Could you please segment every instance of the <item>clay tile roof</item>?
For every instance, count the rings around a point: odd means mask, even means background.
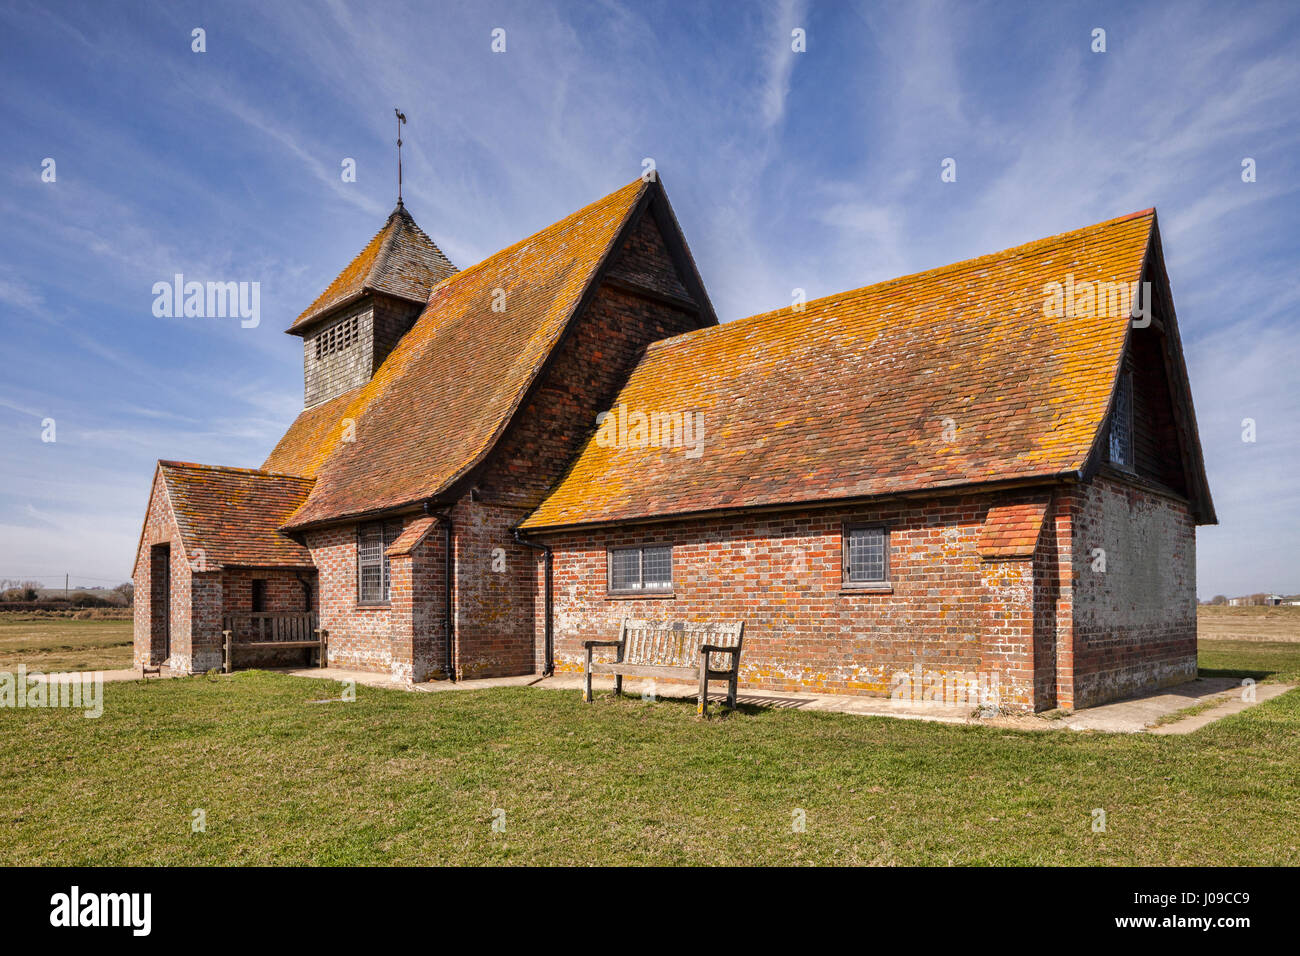
[[[998,505],[990,508],[982,528],[978,551],[984,559],[993,559],[1032,556],[1037,546],[1048,506],[1047,495],[1026,502],[1007,505]]]
[[[361,389],[358,387],[325,402],[302,411],[262,465],[262,470],[314,478],[317,470],[343,435],[343,422],[349,418],[347,413],[353,401],[358,398]]]
[[[413,553],[423,540],[439,524],[436,518],[425,516],[412,521],[405,526],[400,534],[386,550],[386,554],[390,557],[406,555]]]
[[[355,442],[329,442],[327,459],[314,470],[317,481],[306,502],[284,527],[299,528],[407,505],[436,496],[484,458],[506,426],[563,333],[598,270],[649,187],[639,179],[536,234],[443,281],[433,289],[425,309],[373,377],[348,403],[344,415],[355,420]],[[492,308],[504,293],[504,309]],[[305,423],[302,435],[314,429]]]
[[[390,215],[382,228],[352,261],[296,320],[287,331],[300,334],[304,328],[330,311],[356,299],[366,292],[375,291],[423,304],[433,286],[458,271],[400,203]]]
[[[632,412],[701,412],[704,431],[697,453],[591,438],[565,477],[522,527],[541,528],[745,507],[833,500],[1065,474],[1082,468],[1104,421],[1129,325],[1125,317],[1050,317],[1044,308],[1046,284],[1074,279],[1138,282],[1154,226],[1155,210],[1145,211],[986,256],[808,302],[800,313],[790,307],[663,340],[650,346],[612,406]]]
[[[207,569],[216,569],[227,566],[260,567],[314,567],[310,551],[278,530],[280,524],[306,498],[312,484],[311,479],[247,469],[169,461],[158,462],[188,560],[197,562],[200,549]]]

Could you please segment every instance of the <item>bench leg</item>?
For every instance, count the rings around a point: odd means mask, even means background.
[[[224,644],[224,658],[223,667],[224,673],[228,674],[232,673],[233,665],[232,630],[223,630]]]
[[[707,716],[707,710],[708,702],[707,698],[708,686],[707,674],[708,654],[702,656],[700,669],[699,692],[697,708],[697,714],[700,716]]]
[[[733,670],[728,683],[728,687],[727,704],[728,708],[734,710],[736,707],[738,684],[738,670]]]
[[[584,671],[584,684],[583,701],[589,703],[592,701],[592,677],[591,673],[592,653],[592,648],[588,647],[586,653]]]
[[[615,680],[614,693],[616,697],[620,697],[622,694],[622,688],[623,676],[620,674],[615,675]]]

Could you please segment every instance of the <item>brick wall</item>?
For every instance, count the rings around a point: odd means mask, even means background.
[[[417,546],[408,553],[391,557],[391,586],[390,637],[391,651],[390,674],[394,680],[404,682],[446,679],[446,638],[444,609],[445,593],[445,540],[441,524],[427,522],[427,531]]]
[[[747,633],[740,677],[744,686],[767,690],[889,695],[901,674],[917,674],[927,688],[953,679],[997,678],[1002,705],[1026,709],[1046,706],[1052,685],[1035,686],[1034,665],[1040,627],[1046,641],[1055,641],[1055,630],[1036,614],[1033,559],[983,562],[978,552],[979,535],[990,503],[1015,501],[986,495],[879,504],[871,507],[762,514],[546,536],[555,549],[555,633],[557,670],[581,669],[582,639],[616,637],[623,616],[694,620],[744,619]],[[606,552],[609,547],[660,543],[674,545],[672,597],[610,598],[606,593]],[[845,522],[885,523],[890,529],[891,592],[870,594],[841,588],[841,534]]]
[[[525,514],[523,509],[470,501],[466,495],[453,510],[456,573],[454,595],[457,677],[463,679],[521,675],[537,672],[542,668],[544,649],[535,629],[536,570],[539,562],[535,552],[515,542],[510,530]]]
[[[389,605],[367,606],[358,604],[356,565],[356,526],[349,525],[307,533],[306,542],[317,568],[320,603],[319,626],[328,630],[328,655],[330,665],[373,671],[391,671],[393,661],[391,635],[392,622]]]
[[[1076,489],[1073,495],[1073,641],[1074,707],[1085,707],[1143,690],[1194,679],[1196,670],[1195,525],[1186,502],[1104,476]],[[1105,571],[1095,570],[1097,548],[1105,551]]]
[[[133,637],[133,666],[164,664],[163,618],[169,616],[171,656],[172,665],[188,669],[191,662],[190,631],[191,597],[191,578],[177,525],[172,514],[161,475],[156,472],[141,536],[134,578],[135,598]],[[161,571],[165,564],[170,567],[170,581],[163,582]],[[163,560],[163,550],[168,552],[168,561]]]

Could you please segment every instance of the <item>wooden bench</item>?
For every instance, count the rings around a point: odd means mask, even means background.
[[[743,621],[700,623],[623,619],[617,641],[585,640],[584,701],[592,701],[592,674],[612,674],[615,679],[615,695],[621,695],[623,676],[698,680],[699,688],[697,711],[701,716],[707,714],[707,687],[710,680],[727,680],[727,707],[735,708],[740,658],[743,640]],[[593,649],[601,647],[616,648],[615,661],[593,661]]]
[[[317,665],[323,668],[327,666],[328,630],[315,627],[316,617],[312,612],[290,613],[257,612],[249,615],[226,618],[223,632],[224,652],[223,669],[226,674],[233,671],[235,650],[248,648],[267,649],[312,649],[316,651]],[[247,632],[250,626],[257,631],[255,640],[237,639],[241,631]]]

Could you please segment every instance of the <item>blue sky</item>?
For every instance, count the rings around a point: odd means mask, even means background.
[[[395,201],[393,106],[406,111],[406,205],[458,266],[467,266],[640,175],[642,157],[654,157],[722,321],[784,305],[798,286],[811,298],[988,252],[1153,205],[1157,207],[1220,526],[1199,530],[1199,594],[1300,590],[1300,390],[1296,383],[1300,346],[1300,8],[1278,4],[858,3],[293,3],[4,2],[0,7],[0,318],[6,359],[0,389],[0,576],[111,585],[128,577],[155,459],[257,466],[302,405],[301,345],[282,331],[377,230]],[[261,325],[243,329],[238,319],[155,318],[152,287],[179,272],[192,279],[260,282]],[[939,181],[943,158],[957,159],[957,182]],[[1242,183],[1242,158],[1256,160],[1257,182]],[[806,30],[807,52],[791,52],[793,28]],[[342,182],[343,158],[356,159],[357,182]],[[206,53],[191,51],[193,28],[206,30]],[[1106,53],[1091,52],[1093,29],[1106,30]],[[1257,441],[1242,442],[1242,419],[1256,420]],[[489,49],[496,27],[506,30],[506,52]],[[56,442],[41,441],[45,418],[55,419]],[[42,182],[44,158],[55,159],[56,181]]]

